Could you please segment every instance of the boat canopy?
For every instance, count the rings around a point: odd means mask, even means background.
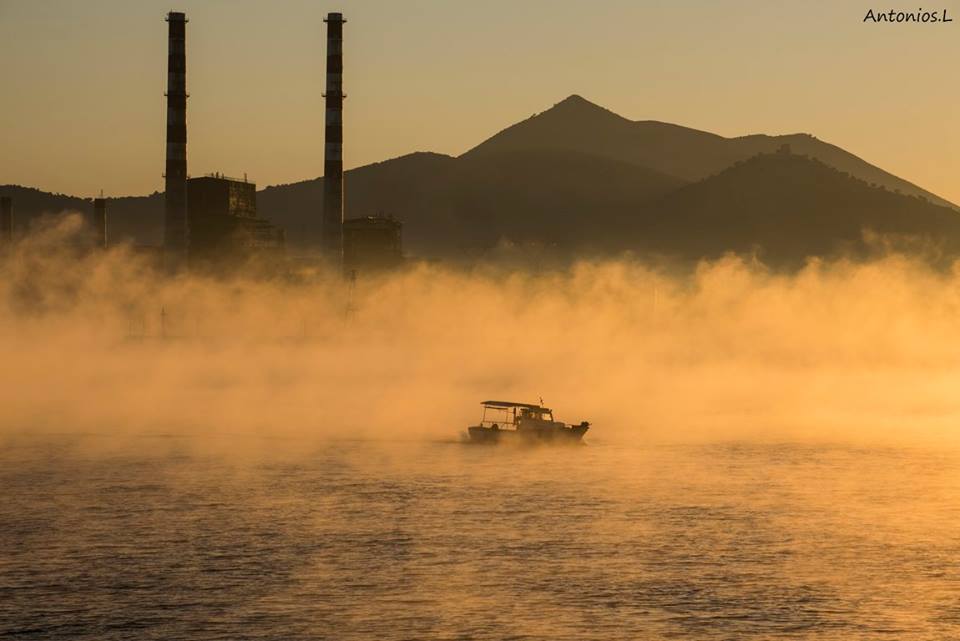
[[[549,409],[535,404],[521,403],[504,401],[489,400],[482,402],[482,406],[487,407],[504,409],[515,408],[525,408],[535,410],[546,413],[552,411]]]

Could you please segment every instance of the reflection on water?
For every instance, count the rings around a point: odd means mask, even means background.
[[[446,443],[403,444],[350,442],[281,448],[282,454],[226,455],[175,437],[135,439],[135,447],[110,450],[65,437],[59,441],[7,444],[0,453],[0,638],[63,639],[631,639],[692,638],[943,639],[960,637],[960,481],[956,451],[799,445],[720,444],[672,447],[602,444],[576,448],[511,450]],[[254,447],[271,453],[273,443],[264,439]]]

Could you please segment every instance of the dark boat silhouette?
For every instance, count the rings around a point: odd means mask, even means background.
[[[552,410],[541,405],[503,401],[488,400],[482,403],[483,413],[480,424],[468,427],[470,441],[476,443],[494,443],[506,441],[521,442],[542,442],[571,443],[580,442],[590,425],[586,420],[577,425],[567,424],[554,420]]]

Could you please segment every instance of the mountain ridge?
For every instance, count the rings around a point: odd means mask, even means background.
[[[876,250],[870,237],[884,237],[902,246],[936,248],[941,257],[960,256],[960,217],[955,210],[925,201],[921,197],[893,192],[872,186],[861,179],[839,171],[818,159],[798,154],[774,153],[754,156],[702,181],[689,184],[648,205],[648,210],[657,212],[655,219],[638,233],[647,249],[699,258],[714,256],[722,252],[751,253],[759,248],[761,257],[771,263],[799,265],[810,256],[866,256]],[[708,235],[696,234],[696,230],[710,230]]]
[[[751,134],[731,138],[681,125],[654,120],[630,120],[575,94],[545,110],[500,131],[464,153],[460,157],[486,153],[493,150],[543,148],[572,148],[627,161],[693,182],[707,177],[738,161],[763,153],[773,152],[783,144],[790,144],[794,152],[815,157],[829,165],[890,189],[923,196],[932,202],[960,210],[955,204],[906,180],[892,174],[835,145],[820,140],[811,134],[801,133],[779,135]]]
[[[404,221],[404,247],[415,256],[446,258],[481,254],[504,242],[555,248],[560,253],[643,251],[671,251],[691,257],[767,245],[770,259],[796,261],[799,256],[862,245],[862,234],[880,219],[879,232],[929,237],[960,256],[960,214],[953,205],[834,146],[803,133],[775,137],[759,133],[732,139],[670,123],[629,120],[576,95],[501,131],[458,156],[419,151],[346,171],[346,217],[353,217],[385,212]],[[315,247],[319,238],[323,177],[263,188],[257,192],[259,213],[287,230],[288,243],[297,250]],[[163,195],[156,193],[146,196],[107,199],[110,241],[129,239],[140,244],[159,244],[162,238]],[[18,227],[43,211],[92,208],[85,199],[2,185],[0,194],[13,195]],[[788,222],[795,238],[777,237],[777,227],[768,225],[766,218]]]

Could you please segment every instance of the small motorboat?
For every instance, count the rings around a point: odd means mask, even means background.
[[[516,441],[566,443],[580,442],[590,425],[586,420],[577,425],[567,424],[554,420],[552,410],[541,405],[503,401],[488,400],[482,403],[483,412],[480,424],[467,428],[471,443],[495,443],[509,440]]]

